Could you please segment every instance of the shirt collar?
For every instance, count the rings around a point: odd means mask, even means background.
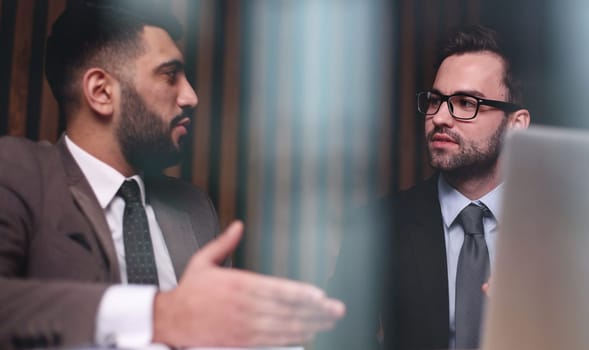
[[[101,207],[105,210],[116,195],[119,189],[124,181],[133,179],[137,181],[140,189],[142,202],[145,206],[145,190],[143,181],[139,175],[134,175],[131,177],[127,178],[109,165],[96,158],[78,146],[65,134],[65,139],[66,145],[76,162],[82,171],[94,193]]]
[[[484,204],[495,218],[499,221],[501,200],[503,189],[503,184],[501,183],[492,190],[480,198],[472,201],[446,182],[446,181],[441,174],[438,178],[438,193],[442,216],[445,226],[449,228],[463,209],[471,203]]]

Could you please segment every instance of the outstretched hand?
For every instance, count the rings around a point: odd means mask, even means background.
[[[340,301],[328,298],[322,290],[308,284],[275,277],[266,276],[241,270],[218,267],[237,247],[243,232],[242,222],[234,222],[215,240],[209,243],[193,256],[177,288],[167,292],[160,292],[156,295],[154,309],[154,331],[153,341],[173,346],[216,346],[227,347],[276,346],[305,343],[310,341],[317,332],[332,328],[335,322],[345,314],[345,307]]]

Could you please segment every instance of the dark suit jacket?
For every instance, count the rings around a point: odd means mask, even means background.
[[[93,342],[97,309],[103,293],[109,285],[120,282],[120,274],[114,246],[104,214],[86,179],[61,139],[55,146],[38,144],[27,140],[3,136],[0,140],[0,347],[57,345],[88,344]],[[215,237],[219,230],[217,217],[211,202],[203,192],[178,180],[162,176],[146,180],[147,198],[153,207],[179,279],[189,259],[197,249]]]
[[[345,319],[339,324],[335,331],[319,339],[319,350],[338,349],[439,349],[448,348],[449,332],[449,316],[446,254],[442,220],[437,188],[437,175],[406,191],[400,192],[397,196],[385,198],[363,210],[361,214],[347,215],[355,221],[348,224],[334,275],[328,287],[328,291],[346,302],[348,312]]]

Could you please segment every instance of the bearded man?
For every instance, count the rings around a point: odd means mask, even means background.
[[[522,85],[496,31],[480,26],[472,26],[456,33],[450,38],[442,52],[432,89],[418,94],[418,110],[425,118],[425,138],[430,165],[437,170],[439,174],[401,194],[398,199],[396,254],[395,261],[396,326],[397,348],[411,349],[458,348],[478,348],[480,338],[480,328],[484,298],[482,285],[488,280],[498,226],[498,218],[502,186],[499,165],[502,138],[507,129],[527,128],[530,120],[529,112],[523,107]]]
[[[53,146],[12,137],[0,137],[0,316],[0,349],[90,345],[142,348],[151,343],[162,343],[172,347],[199,346],[237,347],[299,344],[309,341],[317,332],[331,327],[345,312],[341,302],[329,298],[318,288],[302,283],[221,267],[236,247],[242,234],[242,224],[236,221],[220,235],[216,214],[208,196],[189,184],[162,175],[162,170],[180,160],[191,121],[191,111],[199,101],[184,72],[184,59],[175,43],[182,29],[168,9],[160,8],[158,1],[104,0],[72,0],[54,24],[47,45],[46,72],[49,83],[67,123],[65,135]]]
[[[413,349],[478,348],[484,295],[482,288],[489,276],[498,224],[502,186],[499,165],[501,142],[506,130],[528,128],[530,114],[523,106],[522,82],[496,31],[477,25],[459,30],[450,37],[441,51],[437,72],[431,89],[417,94],[418,111],[424,119],[427,153],[431,165],[438,173],[408,190],[384,199],[367,210],[369,218],[361,221],[369,223],[345,236],[337,267],[329,289],[348,304],[348,316],[328,339],[329,345],[320,349],[369,349],[377,347],[398,350]],[[358,285],[366,287],[358,293]]]

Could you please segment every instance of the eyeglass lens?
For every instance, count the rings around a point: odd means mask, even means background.
[[[476,115],[478,107],[478,101],[473,97],[459,94],[450,96],[446,99],[439,94],[431,92],[427,92],[418,95],[418,108],[420,112],[428,115],[437,114],[442,103],[447,100],[450,113],[457,118],[471,118]]]

